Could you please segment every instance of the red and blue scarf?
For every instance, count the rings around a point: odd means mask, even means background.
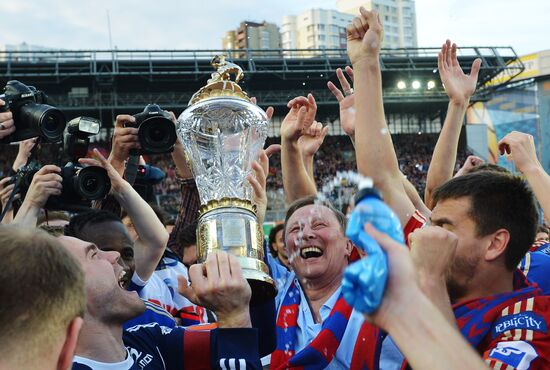
[[[300,290],[295,281],[293,281],[284,298],[277,319],[276,327],[277,337],[277,347],[271,356],[271,368],[276,370],[289,369],[297,370],[302,369],[306,370],[323,369],[332,361],[340,344],[353,309],[345,301],[342,295],[340,295],[328,317],[323,321],[321,331],[312,342],[296,354],[295,349],[297,341],[297,324],[301,298]],[[382,340],[381,331],[372,325],[365,322],[362,326],[356,341],[350,369],[357,370],[378,370],[378,362]]]

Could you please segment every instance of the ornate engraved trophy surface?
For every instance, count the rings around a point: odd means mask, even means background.
[[[266,113],[254,104],[237,83],[243,78],[242,68],[232,63],[226,62],[224,56],[216,56],[211,63],[216,70],[206,85],[193,95],[186,110],[178,117],[177,130],[178,136],[183,145],[198,188],[201,204],[198,221],[197,238],[198,262],[205,262],[208,253],[218,250],[224,250],[236,255],[243,270],[243,274],[252,287],[252,304],[262,303],[276,294],[275,282],[269,275],[267,265],[263,262],[264,256],[262,232],[256,216],[256,210],[252,202],[252,189],[246,178],[251,172],[252,163],[257,159],[267,136],[268,119]],[[235,81],[231,80],[231,74],[235,74]]]

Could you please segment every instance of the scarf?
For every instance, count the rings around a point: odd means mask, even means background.
[[[277,346],[271,357],[271,368],[276,370],[291,369],[296,370],[300,369],[309,370],[326,368],[333,359],[340,344],[353,309],[347,304],[342,295],[340,295],[328,317],[323,321],[321,331],[310,344],[296,354],[295,349],[297,338],[297,322],[301,299],[300,291],[295,281],[293,281],[284,298],[276,321]],[[357,370],[371,370],[378,369],[378,361],[382,338],[380,330],[372,325],[365,322],[361,328],[354,349],[350,369]]]
[[[522,301],[541,294],[540,289],[535,285],[530,285],[524,275],[518,269],[514,276],[514,291],[507,292],[462,303],[453,305],[453,309],[457,324],[464,338],[475,348],[479,346],[490,332],[494,322],[501,316],[502,310],[516,302]],[[402,368],[403,369],[409,368],[406,360]]]

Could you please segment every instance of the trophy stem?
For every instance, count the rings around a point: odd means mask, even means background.
[[[248,280],[252,290],[251,305],[260,304],[274,297],[276,293],[275,281],[270,277],[268,267],[264,261],[263,237],[255,212],[255,208],[250,201],[236,198],[223,198],[219,200],[212,200],[200,207],[197,232],[197,240],[198,262],[201,263],[205,261],[208,254],[220,250],[226,251],[235,255],[238,259],[243,271],[243,276]]]

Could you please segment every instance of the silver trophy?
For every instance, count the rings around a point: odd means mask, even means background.
[[[198,262],[205,262],[208,253],[218,250],[227,251],[237,256],[242,267],[244,276],[252,287],[252,304],[264,302],[276,294],[275,284],[264,261],[262,226],[258,224],[255,207],[252,203],[252,189],[246,178],[251,172],[252,163],[257,159],[267,136],[268,119],[266,113],[254,104],[237,83],[244,77],[241,68],[233,63],[226,62],[224,56],[216,56],[211,63],[216,70],[207,84],[194,94],[189,103],[189,107],[178,117],[177,134],[183,145],[198,188],[201,204],[198,221],[197,238]],[[231,80],[231,74],[235,74],[235,81]]]

